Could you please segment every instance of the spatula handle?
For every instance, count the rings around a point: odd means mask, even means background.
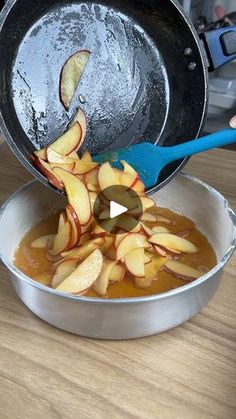
[[[228,129],[226,130],[219,131],[213,134],[208,135],[176,146],[168,147],[163,147],[162,149],[164,157],[166,161],[170,162],[205,151],[210,149],[219,147],[231,144],[236,143],[236,129]]]

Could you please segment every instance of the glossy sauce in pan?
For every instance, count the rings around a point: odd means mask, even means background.
[[[15,254],[15,266],[30,277],[46,285],[50,286],[50,281],[53,275],[52,270],[52,263],[46,259],[44,249],[31,249],[31,243],[34,239],[47,234],[56,233],[58,222],[58,214],[55,214],[42,221],[28,232],[22,240]],[[214,250],[204,235],[198,231],[191,220],[181,215],[179,215],[167,209],[162,208],[158,208],[153,211],[172,220],[173,225],[167,227],[172,233],[182,232],[186,232],[186,238],[196,245],[199,250],[197,254],[182,254],[177,260],[187,265],[197,269],[204,273],[208,271],[215,266],[217,262]],[[135,286],[131,275],[127,274],[122,282],[118,282],[108,286],[108,298],[137,297],[148,295],[161,293],[181,286],[187,283],[160,269],[157,275],[157,279],[153,281],[151,287],[144,289],[138,288]],[[98,297],[93,290],[90,290],[84,295]],[[36,277],[46,271],[50,273],[40,280]]]

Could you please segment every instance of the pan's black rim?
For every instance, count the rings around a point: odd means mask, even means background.
[[[205,52],[204,47],[194,26],[190,19],[186,15],[183,9],[177,0],[169,0],[178,11],[182,17],[191,32],[197,46],[201,60],[204,77],[205,98],[202,111],[202,115],[198,130],[196,134],[195,138],[198,138],[202,129],[206,115],[208,104],[208,72],[207,61],[205,57]],[[6,138],[6,141],[17,158],[31,174],[47,187],[60,194],[64,194],[63,192],[56,188],[48,182],[46,178],[36,169],[31,165],[16,146],[12,139],[4,120],[0,109],[0,125],[3,136]],[[163,187],[175,177],[183,168],[187,164],[189,157],[182,160],[178,167],[167,178],[157,185],[151,188],[147,189],[147,194],[150,195],[154,193]],[[0,13],[0,32],[9,13],[14,6],[19,0],[8,0]]]

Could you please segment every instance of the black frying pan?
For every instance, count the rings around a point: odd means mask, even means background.
[[[175,0],[107,0],[95,2],[61,0],[12,0],[7,3],[0,17],[0,123],[7,142],[20,160],[32,174],[48,185],[46,180],[30,163],[30,152],[48,144],[63,132],[79,105],[81,96],[85,98],[85,103],[81,105],[88,117],[88,134],[83,147],[89,149],[93,153],[113,149],[146,140],[166,146],[175,144],[195,138],[199,133],[205,116],[207,101],[207,67],[201,42],[193,27]],[[76,93],[70,111],[66,113],[59,99],[59,78],[61,69],[68,56],[81,49],[89,49],[92,54]],[[221,38],[220,45],[218,32],[213,35],[206,34],[209,50],[215,50],[210,59],[211,69],[235,57],[236,47],[232,41],[236,28],[221,29],[221,36],[226,37],[232,31],[230,40]],[[181,169],[186,160],[169,165],[162,173],[159,186],[161,186]],[[230,44],[233,49],[227,50]]]

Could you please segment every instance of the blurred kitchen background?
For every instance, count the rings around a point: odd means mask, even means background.
[[[228,124],[229,120],[234,113],[236,114],[236,59],[210,75],[210,82],[209,87],[210,93],[208,114],[205,125],[204,132],[209,133],[225,128]],[[232,25],[236,25],[236,0],[178,0],[192,20],[196,28],[199,32]],[[4,0],[0,0],[0,10],[4,4]]]

